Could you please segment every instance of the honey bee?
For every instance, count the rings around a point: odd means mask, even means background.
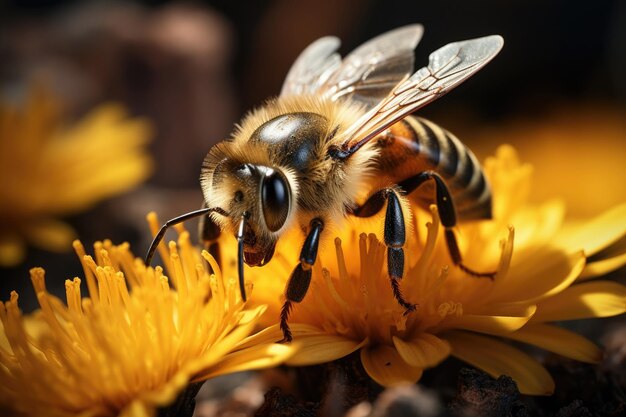
[[[203,208],[172,219],[165,223],[155,237],[146,258],[147,265],[169,226],[201,215],[200,234],[213,253],[217,255],[217,241],[221,230],[233,233],[238,241],[238,269],[241,298],[246,301],[243,265],[261,266],[271,261],[278,238],[289,228],[301,227],[306,236],[285,290],[285,299],[279,322],[286,343],[292,339],[288,318],[293,305],[302,301],[308,290],[320,240],[329,224],[339,228],[347,216],[370,217],[384,210],[384,243],[387,248],[387,268],[394,297],[407,313],[415,309],[400,290],[399,283],[404,274],[406,229],[403,208],[407,201],[422,205],[434,202],[438,208],[452,262],[470,276],[494,278],[494,272],[477,272],[464,264],[454,231],[457,220],[491,219],[491,191],[477,158],[453,135],[430,121],[408,115],[445,94],[487,64],[503,47],[503,39],[496,35],[447,44],[430,55],[428,65],[413,73],[414,50],[423,33],[422,25],[414,24],[393,30],[370,40],[342,59],[337,52],[339,41],[336,37],[324,37],[314,42],[301,53],[289,71],[279,96],[245,116],[230,138],[211,148],[203,163],[200,179],[204,200]],[[359,197],[364,189],[373,190],[364,198]]]

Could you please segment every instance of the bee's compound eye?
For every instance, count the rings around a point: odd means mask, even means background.
[[[290,206],[290,189],[285,177],[279,172],[274,170],[263,177],[261,188],[261,197],[262,209],[265,222],[270,231],[274,232],[280,229],[283,225],[288,217]]]

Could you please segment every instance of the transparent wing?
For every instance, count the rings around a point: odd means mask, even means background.
[[[324,37],[315,41],[304,50],[298,57],[290,69],[282,88],[280,96],[310,94],[315,93],[341,65],[341,56],[336,52],[340,45],[339,39],[335,37]]]
[[[376,105],[401,81],[413,72],[414,58],[414,50],[423,35],[423,25],[413,24],[387,32],[368,41],[357,48],[346,57],[339,68],[331,75],[322,88],[325,95],[333,100],[346,99],[351,99],[362,102],[369,107]]]
[[[409,78],[397,85],[389,95],[358,120],[347,132],[347,140],[340,146],[344,152],[353,153],[364,144],[390,126],[426,104],[440,97],[474,74],[490,61],[501,49],[503,45],[503,38],[497,35],[452,43],[445,46],[432,53],[429,58],[429,65],[420,69]]]

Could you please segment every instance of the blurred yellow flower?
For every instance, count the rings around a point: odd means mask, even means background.
[[[295,305],[290,320],[294,340],[302,346],[287,363],[298,366],[323,363],[343,357],[358,350],[365,370],[379,384],[386,386],[419,381],[424,369],[433,367],[452,355],[496,377],[503,374],[513,377],[523,394],[545,395],[553,392],[554,382],[544,367],[529,355],[500,339],[507,339],[530,344],[583,362],[597,363],[603,355],[600,349],[583,336],[549,323],[555,321],[618,315],[626,312],[626,287],[607,280],[586,281],[626,264],[626,205],[619,206],[589,223],[567,230],[561,227],[564,205],[555,200],[536,207],[525,204],[530,188],[531,166],[520,163],[512,147],[498,149],[497,156],[486,161],[485,168],[494,191],[494,220],[462,224],[459,228],[461,248],[468,266],[476,270],[498,270],[495,280],[472,278],[451,264],[436,209],[432,208],[431,213],[413,208],[414,232],[409,234],[405,248],[407,264],[402,290],[409,302],[419,304],[416,311],[406,316],[393,296],[385,265],[385,247],[379,238],[383,220],[380,216],[373,222],[356,219],[344,230],[339,230],[334,245],[330,242],[320,249],[311,286],[303,302]],[[278,320],[285,283],[295,265],[303,237],[297,233],[279,243],[273,261],[263,268],[251,269],[246,272],[255,286],[250,301],[270,305],[263,321],[269,326]],[[275,325],[262,332],[267,341],[280,339],[283,335]]]
[[[533,185],[530,201],[539,202],[558,194],[567,204],[567,219],[581,219],[588,218],[626,201],[626,190],[625,179],[626,153],[624,149],[626,142],[626,108],[597,103],[562,103],[549,106],[549,110],[530,117],[511,118],[500,123],[485,124],[482,120],[459,128],[466,133],[464,140],[473,149],[486,155],[490,153],[504,138],[517,149],[522,159],[533,161],[534,177],[538,179]]]
[[[25,241],[44,249],[54,251],[69,250],[75,234],[71,227],[56,218],[82,211],[99,201],[129,189],[147,178],[152,168],[152,162],[144,150],[151,132],[150,126],[143,120],[129,118],[120,106],[113,104],[101,105],[72,126],[63,126],[59,104],[46,89],[39,87],[31,90],[22,110],[5,103],[0,103],[0,199],[0,266],[11,266],[20,263],[25,255]]]
[[[0,316],[4,330],[0,335],[0,409],[15,415],[40,416],[154,416],[156,408],[169,405],[189,383],[231,372],[275,366],[291,354],[293,347],[271,343],[257,344],[254,336],[249,336],[265,308],[244,309],[237,282],[224,279],[213,258],[191,246],[187,232],[182,232],[177,245],[170,242],[168,257],[168,279],[160,268],[146,268],[140,259],[135,259],[126,244],[116,246],[107,241],[95,245],[95,260],[88,256],[79,242],[73,244],[83,266],[90,297],[81,299],[80,278],[66,281],[67,305],[46,291],[43,268],[31,269],[31,278],[41,307],[40,311],[24,317],[18,308],[18,296],[14,291],[9,302],[0,303]],[[210,275],[202,263],[209,263],[215,273]]]

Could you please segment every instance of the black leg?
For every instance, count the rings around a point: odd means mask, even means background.
[[[312,267],[316,260],[318,249],[320,235],[324,226],[322,220],[318,218],[314,218],[310,224],[311,228],[306,238],[300,253],[300,262],[293,271],[289,279],[286,289],[286,300],[281,310],[280,321],[280,327],[283,333],[283,338],[279,343],[291,342],[292,338],[292,334],[289,328],[288,321],[289,315],[292,308],[292,303],[299,303],[304,299],[309,287],[312,275]]]
[[[173,219],[168,220],[161,228],[154,238],[149,249],[144,262],[146,266],[150,266],[151,261],[158,246],[164,237],[167,230],[170,227],[183,222],[192,218],[202,216],[201,219],[205,218],[210,221],[208,214],[215,212],[221,215],[227,215],[227,213],[222,209],[218,207],[208,208],[203,204],[202,208],[198,210],[184,214]],[[219,262],[219,258],[215,259]],[[200,226],[201,230],[204,227]]]
[[[292,341],[293,337],[291,331],[289,327],[288,321],[291,310],[293,306],[291,301],[287,299],[284,303],[281,309],[280,318],[280,328],[283,334],[283,338],[277,343],[288,343]]]
[[[175,225],[183,222],[192,218],[205,215],[213,211],[217,211],[218,212],[223,210],[215,208],[202,208],[202,209],[190,212],[169,220],[164,224],[154,238],[148,251],[145,260],[145,265],[148,266],[150,265],[152,258],[158,246],[162,240],[168,228]]]
[[[395,190],[388,188],[379,191],[372,195],[363,205],[352,210],[352,214],[358,217],[370,217],[379,212],[387,200],[387,207],[385,216],[384,231],[384,242],[387,247],[387,260],[388,272],[394,297],[401,306],[406,309],[405,314],[415,311],[416,305],[408,302],[404,297],[401,291],[399,283],[403,276],[404,270],[404,251],[403,247],[405,243],[406,237],[405,223],[399,198]]]
[[[237,259],[238,265],[238,276],[239,280],[240,292],[243,302],[247,301],[245,290],[244,271],[244,235],[246,223],[250,215],[247,211],[242,214],[236,237],[238,245],[238,255]]]
[[[476,277],[484,277],[494,279],[496,272],[478,272],[464,265],[453,228],[456,224],[456,214],[453,201],[447,186],[442,178],[435,171],[426,171],[400,182],[399,186],[409,194],[413,191],[427,180],[434,180],[436,191],[436,203],[441,222],[445,229],[445,235],[447,247],[453,262],[460,269],[470,275]]]

